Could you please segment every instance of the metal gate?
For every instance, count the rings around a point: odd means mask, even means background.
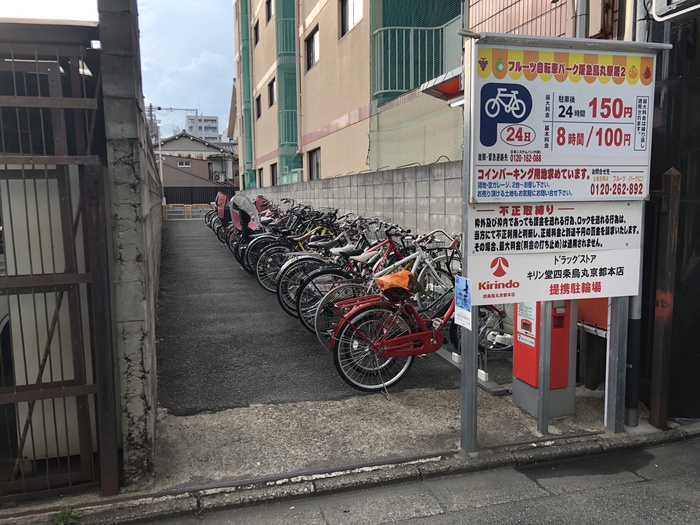
[[[96,25],[71,26],[47,25],[36,32],[21,24],[0,24],[0,316],[0,502],[48,496],[100,485],[105,496],[118,490],[117,434],[109,283],[104,176],[100,156],[104,151],[104,126],[100,106],[100,53],[89,44],[98,38]]]

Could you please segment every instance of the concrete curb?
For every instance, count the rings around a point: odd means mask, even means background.
[[[558,460],[646,447],[700,438],[700,422],[664,431],[632,436],[627,434],[607,434],[557,441],[544,441],[512,446],[502,449],[439,456],[402,463],[382,465],[278,479],[244,485],[201,489],[194,488],[158,494],[137,493],[103,500],[98,496],[72,507],[81,517],[81,525],[110,525],[146,522],[154,519],[255,505],[304,497],[318,496],[395,483],[400,483],[494,469],[509,466],[515,467]],[[62,508],[53,504],[38,503],[24,506],[0,516],[0,525],[23,525],[46,524],[48,515]]]

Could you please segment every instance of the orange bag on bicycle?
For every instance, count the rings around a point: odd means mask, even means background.
[[[383,276],[375,279],[380,289],[386,298],[393,302],[400,302],[406,300],[420,291],[420,287],[416,277],[410,270],[402,270],[401,271]]]

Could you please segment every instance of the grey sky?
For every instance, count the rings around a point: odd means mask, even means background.
[[[234,73],[233,0],[138,0],[143,86],[146,104],[157,106],[198,110],[200,114],[219,116],[220,133],[227,127]],[[97,20],[96,0],[24,0],[20,2],[1,0],[0,5],[0,18],[38,18],[72,20]],[[160,111],[156,115],[162,123],[163,135],[171,135],[174,127],[184,128],[186,111]]]
[[[151,103],[155,106],[196,109],[202,114],[219,116],[220,133],[227,127],[234,73],[233,9],[231,0],[200,0],[194,3],[189,0],[139,0],[139,16],[143,80],[146,103]],[[163,123],[164,134],[171,134],[173,126],[184,127],[186,111],[160,111],[157,116]]]

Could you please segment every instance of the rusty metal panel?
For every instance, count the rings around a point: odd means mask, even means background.
[[[658,428],[664,428],[667,422],[668,402],[673,330],[673,316],[676,274],[676,265],[681,187],[681,174],[674,168],[663,174],[662,185],[662,195],[658,234],[659,234],[658,255],[656,270],[656,291],[654,307],[651,389],[649,423]]]
[[[87,48],[70,42],[70,29],[61,28],[61,44],[31,44],[23,37],[21,45],[6,41],[0,43],[0,436],[0,503],[61,494],[101,484],[103,493],[115,493],[119,483],[115,388],[112,364],[111,317],[107,306],[110,301],[107,252],[104,248],[106,202],[103,186],[93,184],[103,176],[100,157],[91,148],[99,107],[99,71],[95,77],[86,62]],[[76,42],[81,42],[91,30],[77,27]]]

